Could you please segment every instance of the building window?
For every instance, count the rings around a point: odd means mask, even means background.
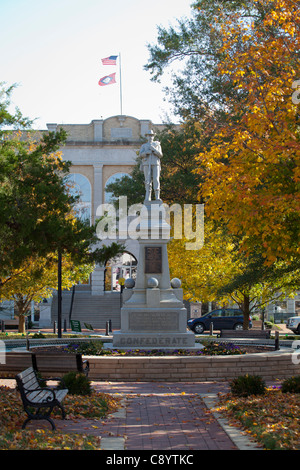
[[[74,207],[75,213],[77,217],[84,221],[87,220],[91,223],[91,186],[89,180],[84,176],[75,172],[74,174],[69,174],[66,178],[66,186],[68,190],[72,196],[80,196]]]
[[[107,182],[106,180],[105,189],[106,187],[106,186],[112,183],[114,183],[125,176],[129,176],[130,178],[130,175],[126,173],[117,173],[108,178]],[[111,202],[113,193],[106,191],[106,189],[105,190],[105,202],[107,203]]]
[[[286,313],[287,311],[287,301],[276,301],[275,304],[275,312],[281,312]]]
[[[137,261],[135,257],[129,253],[125,252],[123,254],[110,260],[106,265],[105,274],[105,291],[110,291],[121,292],[121,285],[119,281],[122,279],[125,280],[128,278],[136,278]]]

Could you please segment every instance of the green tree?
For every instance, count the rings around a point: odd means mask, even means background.
[[[174,203],[183,204],[195,204],[198,200],[198,187],[202,180],[200,176],[195,173],[197,165],[195,157],[199,151],[197,143],[200,136],[199,132],[195,127],[193,123],[187,123],[180,126],[168,125],[161,131],[156,133],[156,139],[160,140],[163,154],[161,161],[161,175],[160,179],[161,189],[161,198],[164,203],[171,205]],[[116,199],[120,196],[127,195],[127,202],[128,206],[138,203],[143,203],[145,195],[144,176],[140,168],[140,161],[137,155],[137,161],[132,171],[130,176],[126,176],[107,186],[106,191],[113,193],[113,198]]]
[[[21,267],[12,273],[11,280],[3,285],[1,291],[2,300],[12,300],[15,304],[19,321],[19,333],[25,333],[25,318],[30,314],[32,301],[40,303],[43,299],[51,297],[53,293],[57,288],[57,272],[58,258],[57,254],[50,253],[46,258],[39,257],[26,259]],[[86,280],[94,268],[94,263],[86,264],[75,264],[67,254],[62,260],[62,277],[61,281],[62,289],[70,289],[73,285]]]
[[[13,87],[6,88],[2,83],[0,98],[0,255],[0,295],[2,286],[10,281],[16,270],[20,269],[26,260],[32,257],[45,257],[50,253],[64,253],[69,255],[75,263],[101,262],[107,258],[107,250],[116,254],[123,248],[115,243],[108,247],[99,247],[99,240],[96,234],[96,227],[77,219],[73,214],[73,207],[77,199],[70,194],[66,189],[64,177],[68,174],[70,163],[62,160],[59,150],[66,140],[66,132],[61,129],[54,133],[45,134],[36,143],[29,133],[24,132],[30,123],[28,119],[24,119],[18,109],[13,114],[8,111]]]

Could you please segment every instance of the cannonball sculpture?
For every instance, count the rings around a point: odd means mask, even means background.
[[[135,282],[134,279],[130,278],[128,278],[126,279],[124,284],[125,288],[131,289],[135,286]]]
[[[159,283],[157,279],[153,277],[152,277],[148,279],[148,287],[150,288],[154,288],[158,287]]]
[[[181,280],[177,278],[173,278],[171,281],[171,286],[174,288],[180,288],[181,284]]]

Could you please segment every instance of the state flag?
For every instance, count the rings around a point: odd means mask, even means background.
[[[100,77],[99,83],[98,81],[99,86],[105,86],[111,84],[116,83],[115,77],[116,73],[112,73],[112,74],[105,76],[101,78]]]
[[[112,55],[106,58],[100,59],[102,60],[102,64],[105,65],[116,65],[116,61],[118,56],[116,55]]]

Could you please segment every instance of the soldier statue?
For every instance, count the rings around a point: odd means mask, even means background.
[[[141,158],[142,156],[141,169],[144,173],[145,181],[145,190],[146,188],[145,202],[151,201],[152,181],[155,194],[155,199],[160,201],[160,175],[161,165],[160,160],[162,157],[162,153],[161,146],[159,141],[154,141],[154,133],[151,129],[146,135],[149,141],[142,145],[139,154]]]

